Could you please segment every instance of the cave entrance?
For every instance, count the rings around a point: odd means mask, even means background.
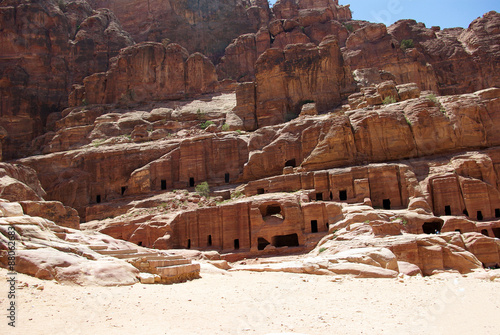
[[[229,183],[230,181],[230,174],[229,173],[225,173],[225,183]]]
[[[467,209],[464,209],[463,214],[467,217],[469,217],[469,214]]]
[[[339,197],[340,201],[346,201],[347,199],[347,190],[340,190],[339,193]]]
[[[259,188],[258,187],[257,192],[258,195],[266,193],[264,192],[266,191],[262,188]]]
[[[161,190],[166,190],[167,188],[167,184],[166,180],[161,180]]]
[[[483,229],[481,230],[481,234],[482,234],[489,237],[489,234],[487,229]]]
[[[188,239],[187,244],[187,249],[190,249],[191,247],[191,239]]]
[[[267,240],[261,237],[259,237],[258,240],[258,250],[264,250],[266,246],[270,244]]]
[[[383,202],[383,209],[388,210],[392,209],[391,208],[391,200],[389,199],[384,199]]]
[[[446,207],[445,205],[445,214],[446,216],[450,216],[452,215],[451,210],[451,206],[447,205]]]
[[[437,234],[441,231],[442,225],[442,223],[438,222],[427,222],[422,225],[423,231],[426,234]]]
[[[207,242],[207,246],[212,246],[212,235],[208,235]]]
[[[190,177],[189,180],[189,187],[194,187],[195,185],[195,181],[193,177]]]
[[[285,167],[296,167],[296,162],[295,158],[287,161],[286,160]]]
[[[323,200],[323,193],[316,193],[316,200],[321,201]]]
[[[477,219],[478,221],[482,221],[484,219],[483,216],[482,211],[477,211]]]
[[[272,239],[272,243],[275,247],[279,248],[280,247],[295,247],[299,246],[298,235],[296,234],[292,234],[288,235],[278,235],[273,237]]]
[[[493,233],[495,237],[500,239],[500,228],[492,228]]]
[[[462,233],[460,229],[455,229],[455,232],[457,232],[461,234]]]
[[[240,244],[239,239],[235,239],[234,242],[234,249],[237,250],[240,248]]]
[[[318,221],[316,220],[311,220],[311,233],[317,233],[318,231]]]
[[[96,198],[96,203],[99,203],[97,204],[101,203],[101,195],[97,195]]]
[[[500,218],[500,208],[496,208],[498,209],[495,209],[495,218]]]
[[[281,205],[268,205],[262,213],[263,216],[266,216],[279,215],[277,214],[282,215]]]
[[[143,246],[143,245],[142,241],[140,241],[136,244],[139,246]]]
[[[122,186],[121,189],[121,194],[123,197],[127,189],[127,186]]]

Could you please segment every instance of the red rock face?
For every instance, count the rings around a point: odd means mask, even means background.
[[[318,111],[324,111],[339,104],[346,93],[354,90],[354,82],[348,69],[344,66],[341,54],[336,40],[327,38],[317,47],[312,44],[302,44],[290,45],[283,51],[276,49],[270,49],[263,54],[256,63],[256,115],[258,127],[277,124],[298,115],[303,103],[315,101]]]
[[[219,78],[230,78],[240,81],[255,80],[255,63],[260,55],[269,48],[285,49],[287,45],[313,42],[319,45],[324,37],[335,34],[343,47],[349,31],[337,21],[347,21],[352,17],[348,6],[339,6],[337,1],[326,0],[322,1],[293,1],[279,1],[273,6],[272,11],[275,19],[268,22],[256,33],[243,35],[236,39],[227,47],[218,67]]]
[[[84,2],[58,5],[56,1],[3,1],[0,10],[1,47],[0,54],[1,59],[0,66],[0,92],[2,99],[0,106],[0,124],[8,133],[4,143],[4,157],[7,159],[25,154],[26,145],[35,137],[41,134],[50,113],[59,112],[67,103],[67,96],[72,84],[81,80],[89,74],[107,69],[109,57],[113,56],[123,47],[134,43],[129,35],[122,30],[113,14],[106,10],[94,11]]]
[[[214,61],[221,57],[225,48],[232,40],[242,34],[256,32],[262,24],[267,24],[269,17],[269,6],[267,1],[256,1],[204,0],[200,1],[180,0],[155,0],[151,1],[133,0],[88,0],[93,9],[102,8],[109,8],[115,13],[124,27],[134,38],[137,42],[148,41],[161,42],[166,39],[183,46],[191,53],[200,52],[210,57]]]
[[[187,50],[177,44],[170,44],[166,47],[160,43],[150,42],[145,42],[123,49],[113,61],[110,70],[105,73],[96,73],[84,79],[85,92],[84,97],[86,103],[97,104],[121,103],[178,99],[182,98],[186,95],[214,92],[217,85],[217,77],[214,65],[204,56],[198,53],[189,56]],[[82,93],[75,91],[72,95],[77,96]],[[78,99],[72,99],[74,103],[78,104]]]
[[[369,68],[374,67],[380,70],[386,70],[395,75],[398,84],[412,82],[417,83],[422,90],[434,90],[444,95],[467,93],[498,85],[498,70],[493,64],[498,63],[499,57],[498,50],[494,46],[499,37],[500,14],[493,11],[472,22],[468,29],[457,28],[441,30],[434,28],[430,29],[412,20],[402,20],[387,28],[380,24],[370,24],[353,32],[349,37],[346,48],[343,52],[346,62],[353,69]],[[408,48],[403,44],[411,39],[413,45]]]

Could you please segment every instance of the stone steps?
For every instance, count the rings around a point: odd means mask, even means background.
[[[110,250],[105,246],[94,245],[96,246],[89,246],[91,249],[102,255],[113,257],[125,260],[132,264],[142,272],[146,272],[156,275],[155,282],[166,283],[166,284],[183,282],[189,280],[199,278],[200,264],[194,264],[189,260],[181,256],[167,255],[163,255],[153,252],[142,252],[135,249],[128,249]]]
[[[103,245],[89,245],[89,248],[95,251],[102,250],[106,250],[107,248],[107,246]]]
[[[150,266],[158,268],[163,267],[175,266],[180,265],[187,264],[191,264],[191,261],[187,259],[178,259],[170,260],[166,259],[168,260],[148,260],[150,265]]]
[[[158,273],[162,278],[166,278],[177,277],[184,274],[190,273],[199,272],[200,268],[200,264],[190,264],[188,265],[178,265],[163,267],[157,267]]]
[[[112,250],[102,249],[100,250],[95,250],[99,253],[103,255],[116,255],[129,254],[133,254],[137,253],[137,249],[130,249]]]

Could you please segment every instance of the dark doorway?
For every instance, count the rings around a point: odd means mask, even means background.
[[[455,232],[459,232],[461,235],[461,230],[459,229],[455,229]]]
[[[333,200],[333,195],[331,191],[329,194],[329,200]]]
[[[463,213],[467,218],[469,215],[468,210],[466,209],[464,209]]]
[[[189,180],[189,187],[194,187],[195,185],[195,181],[193,177],[190,177]]]
[[[390,210],[391,208],[391,203],[390,199],[384,199],[383,202],[383,208],[386,210]]]
[[[451,216],[451,206],[445,206],[445,215],[447,216]]]
[[[321,201],[323,200],[323,193],[316,193],[316,200]]]
[[[97,195],[96,198],[96,203],[101,203],[101,195]]]
[[[258,250],[264,250],[266,246],[270,244],[267,240],[261,237],[259,237],[258,240]]]
[[[230,174],[229,173],[225,173],[225,183],[229,183],[230,181]]]
[[[498,208],[496,209],[495,210],[495,218],[500,218],[500,209]]]
[[[142,241],[140,241],[136,244],[139,246],[142,246],[142,244],[143,246]]]
[[[311,232],[313,233],[317,233],[318,231],[318,224],[317,220],[311,220]]]
[[[295,159],[291,159],[291,160],[286,161],[285,166],[286,167],[296,167],[296,161]]]
[[[274,236],[272,239],[273,245],[278,248],[281,247],[295,247],[299,246],[298,235],[296,234],[291,234],[289,235],[282,235]]]
[[[166,180],[161,180],[161,190],[166,190],[167,188],[167,184]]]
[[[281,214],[281,207],[278,205],[269,205],[266,209],[264,215],[265,216],[269,216],[279,214]]]
[[[264,194],[265,192],[266,191],[262,188],[258,188],[260,189],[257,189],[257,194]]]
[[[329,231],[329,224],[327,221],[325,225],[326,226],[326,230]]]
[[[339,193],[339,197],[340,201],[346,201],[347,199],[347,190],[340,190]]]
[[[239,239],[235,239],[234,242],[234,249],[237,250],[240,248]]]
[[[207,247],[208,246],[212,246],[212,235],[208,235]]]
[[[188,239],[187,245],[187,249],[190,249],[191,247],[191,239]]]
[[[121,195],[123,196],[125,193],[127,189],[127,186],[122,186],[121,189]]]
[[[478,221],[482,221],[484,219],[483,216],[482,211],[477,211],[477,219]]]
[[[427,222],[422,225],[423,231],[426,234],[436,234],[440,232],[442,227],[442,224],[438,222]]]
[[[492,228],[493,233],[496,238],[500,238],[500,228]]]
[[[489,236],[488,230],[486,229],[482,229],[481,231],[481,235],[482,234],[486,236]]]

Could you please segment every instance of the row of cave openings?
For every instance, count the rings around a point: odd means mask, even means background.
[[[195,187],[195,179],[194,177],[191,177],[189,178],[188,187]],[[161,190],[167,190],[167,181],[163,179],[161,181]],[[225,173],[224,180],[225,183],[228,184],[230,183],[230,175],[229,173]]]
[[[163,179],[160,182],[160,189],[163,190],[167,190],[167,180]],[[195,178],[190,176],[188,184],[188,187],[195,187]],[[225,172],[224,181],[227,184],[231,183],[230,182],[230,174]],[[99,193],[95,198],[95,202],[98,204],[102,202],[102,197]],[[127,186],[122,186],[121,189],[121,195],[124,196],[127,189]]]
[[[277,248],[282,247],[299,247],[299,241],[298,236],[295,232],[295,234],[283,235],[278,235],[273,237],[271,243],[265,239],[261,237],[258,238],[258,250],[264,250],[266,246],[271,244]],[[233,246],[234,250],[240,250],[240,243],[239,239],[234,239]],[[212,235],[208,235],[207,240],[207,247],[212,247]],[[191,249],[191,239],[188,239],[187,244],[187,249]]]
[[[240,243],[239,239],[234,239],[233,244],[234,251],[235,250],[239,250],[240,248]],[[212,245],[212,235],[208,235],[207,240],[207,247],[211,247]],[[187,244],[187,249],[191,249],[191,239],[188,239]]]
[[[452,209],[450,205],[446,205],[445,208],[445,215],[447,216],[451,216],[452,214]],[[482,211],[477,211],[476,216],[477,221],[483,221],[484,219],[484,217]],[[500,218],[500,208],[496,208],[495,211],[495,218]],[[464,209],[463,214],[468,217],[470,217],[469,213],[467,209]]]

